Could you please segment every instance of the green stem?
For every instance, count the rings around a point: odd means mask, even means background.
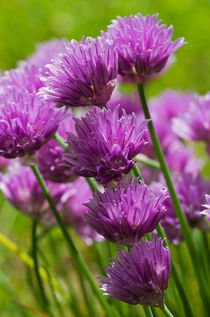
[[[160,307],[160,308],[164,314],[168,317],[174,317],[174,316],[170,311],[166,305],[164,303],[164,305]]]
[[[71,153],[72,153],[68,145],[59,134],[56,133],[54,136],[54,138],[59,145],[64,148],[66,152]]]
[[[72,240],[72,239],[60,215],[56,209],[56,208],[47,188],[43,179],[37,167],[33,165],[31,167],[43,192],[43,194],[47,201],[60,228],[67,243],[67,245],[71,255],[73,256],[73,260],[75,261],[75,265],[77,269],[81,271],[87,279],[93,291],[99,302],[107,314],[108,316],[112,317],[113,315],[112,311],[105,298],[97,286],[87,266],[84,261],[82,256],[78,251]]]
[[[37,252],[36,234],[37,226],[37,219],[33,220],[32,227],[31,239],[32,243],[32,255],[34,262],[34,268],[37,281],[39,287],[42,304],[42,308],[44,311],[49,313],[49,304],[47,299],[42,281],[39,270]],[[52,316],[51,313],[50,315]]]
[[[152,167],[156,169],[160,169],[160,165],[159,162],[156,161],[146,157],[145,155],[139,155],[135,157],[135,160],[140,163],[144,164],[150,167]]]
[[[160,164],[161,169],[165,178],[166,182],[170,195],[177,218],[178,217],[184,238],[186,242],[191,258],[200,289],[200,293],[202,298],[205,305],[204,305],[206,309],[210,306],[207,294],[205,290],[205,285],[200,269],[200,265],[195,246],[187,220],[185,215],[182,210],[182,208],[174,187],[170,174],[169,170],[164,157],[163,153],[152,122],[148,107],[145,96],[144,91],[143,83],[138,85],[138,89],[141,102],[145,117],[145,118],[150,120],[148,126],[150,134],[153,144],[156,155]]]
[[[97,183],[94,178],[87,177],[86,180],[90,187],[92,192],[97,191],[95,190],[99,190]]]
[[[136,163],[133,167],[132,171],[133,171],[135,177],[138,177],[142,182],[143,183],[144,183],[141,173]]]
[[[146,317],[154,317],[153,312],[152,313],[151,307],[147,306],[143,306],[143,307]]]
[[[193,317],[192,311],[186,295],[185,292],[183,285],[179,277],[179,275],[177,271],[173,255],[171,251],[170,245],[168,241],[167,237],[164,230],[159,223],[156,228],[159,236],[164,239],[165,239],[165,245],[169,248],[171,257],[171,266],[172,270],[171,271],[173,279],[182,302],[186,317]]]

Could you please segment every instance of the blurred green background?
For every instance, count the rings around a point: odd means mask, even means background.
[[[5,70],[15,67],[18,60],[22,60],[33,53],[36,43],[51,39],[55,37],[80,40],[82,36],[98,36],[101,30],[106,30],[106,26],[118,15],[123,16],[140,12],[144,15],[159,12],[159,16],[167,25],[174,24],[174,39],[183,36],[188,43],[176,53],[177,60],[167,73],[150,84],[149,95],[154,95],[166,88],[172,88],[186,90],[191,90],[203,94],[209,90],[210,84],[210,35],[209,28],[210,0],[109,0],[80,0],[76,1],[66,0],[0,0],[0,70]],[[0,245],[0,317],[23,316],[39,316],[39,315],[20,308],[13,302],[19,302],[25,305],[34,306],[34,300],[29,290],[24,274],[25,269],[19,258],[9,252],[4,246]],[[30,220],[16,211],[0,196],[0,231],[18,244],[26,251],[30,245]],[[79,247],[83,250],[83,253],[94,266],[92,256],[85,244],[79,243]],[[54,233],[61,249],[61,239],[59,232]]]

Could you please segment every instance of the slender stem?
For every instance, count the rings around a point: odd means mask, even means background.
[[[87,279],[93,291],[99,302],[103,308],[106,312],[109,317],[113,316],[113,313],[105,298],[102,294],[100,290],[98,288],[87,266],[84,261],[82,256],[78,251],[64,223],[63,222],[61,217],[56,208],[47,188],[43,179],[37,167],[33,165],[31,167],[43,192],[44,197],[46,198],[55,218],[56,218],[58,225],[59,225],[65,239],[67,243],[67,245],[71,255],[73,256],[73,260],[75,261],[75,265],[78,270],[80,269],[84,275]]]
[[[32,255],[34,262],[34,268],[38,285],[39,287],[42,304],[42,307],[45,312],[49,312],[49,305],[42,281],[39,270],[37,252],[37,246],[36,237],[37,223],[37,219],[33,220],[32,227],[31,239],[32,243]]]
[[[72,153],[68,145],[59,134],[56,133],[54,136],[54,138],[59,145],[64,148],[66,152]]]
[[[140,163],[147,165],[156,169],[160,169],[160,165],[159,162],[156,161],[149,158],[144,155],[139,154],[139,155],[135,157],[135,160]]]
[[[146,317],[154,317],[153,312],[152,313],[151,307],[147,306],[143,306],[143,307]]]
[[[144,183],[141,173],[136,163],[133,167],[132,171],[133,171],[135,177],[137,177]]]
[[[182,208],[174,187],[170,174],[169,170],[164,157],[163,153],[152,122],[145,96],[142,82],[138,87],[139,94],[142,106],[146,119],[150,119],[148,126],[150,134],[153,144],[156,155],[160,164],[161,169],[165,178],[166,182],[170,195],[173,205],[175,211],[180,223],[183,235],[187,245],[191,258],[194,267],[195,273],[199,283],[201,296],[205,304],[205,308],[208,309],[209,305],[209,301],[205,289],[205,284],[203,280],[203,277],[200,270],[200,265],[195,246],[187,220],[185,215],[182,210]]]
[[[171,273],[174,280],[174,282],[177,288],[177,290],[181,299],[182,305],[183,303],[183,309],[184,307],[186,317],[193,317],[193,314],[189,303],[183,286],[178,274],[175,263],[174,258],[172,252],[169,253],[171,253]],[[159,223],[156,228],[159,236],[164,239],[165,239],[165,244],[169,249],[171,251],[171,248],[164,230]]]
[[[99,190],[98,187],[97,183],[94,178],[87,177],[86,180],[88,183],[92,191],[93,192],[97,190]]]
[[[160,307],[160,308],[164,314],[168,317],[174,317],[174,316],[170,311],[166,305],[164,303],[164,305]]]

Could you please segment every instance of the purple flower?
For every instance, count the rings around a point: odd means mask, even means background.
[[[101,241],[104,239],[84,221],[82,214],[89,209],[83,204],[92,198],[92,192],[87,182],[84,178],[80,177],[78,179],[68,185],[68,189],[62,199],[63,203],[63,219],[66,225],[70,225],[75,229],[80,236],[84,239],[87,244],[91,244],[94,240]]]
[[[168,148],[165,158],[169,168],[174,171],[180,175],[184,174],[183,173],[187,174],[191,174],[195,176],[198,174],[202,167],[203,163],[201,159],[196,158],[192,151],[189,147],[184,146],[182,142],[178,141],[174,142],[172,142],[170,146]]]
[[[36,52],[25,62],[22,61],[18,63],[18,68],[14,69],[4,72],[0,79],[0,83],[2,87],[14,86],[22,90],[27,91],[31,93],[35,93],[44,85],[40,78],[42,76],[46,73],[47,69],[45,66],[54,58],[60,53],[62,53],[64,46],[64,40],[54,40],[39,45]]]
[[[206,142],[206,146],[207,152],[210,156],[210,93],[208,93],[204,96],[195,95],[190,105],[189,111],[184,114],[183,117],[174,119],[173,124],[174,122],[174,130],[177,134],[179,136],[185,139],[193,141],[202,141]]]
[[[40,74],[39,69],[38,67],[34,65],[30,65],[26,62],[21,62],[18,68],[7,71],[4,74],[0,79],[0,83],[2,87],[2,91],[3,90],[8,87],[13,87],[13,86],[21,90],[31,93],[36,94],[39,89],[39,88],[43,86],[43,84],[40,78]]]
[[[54,39],[37,45],[35,53],[32,55],[27,59],[27,64],[31,66],[33,65],[34,66],[38,67],[40,75],[44,75],[47,70],[46,65],[48,64],[60,54],[62,54],[64,50],[64,45],[66,42],[66,40]]]
[[[171,90],[167,90],[155,98],[150,99],[149,104],[149,108],[152,120],[159,140],[163,151],[166,156],[172,144],[177,143],[179,139],[172,129],[172,119],[183,114],[188,110],[189,104],[192,99],[192,94],[188,93],[182,93]],[[148,145],[144,149],[144,153],[153,159],[155,157],[153,145],[150,136],[148,140]],[[174,144],[172,147],[174,148]]]
[[[117,106],[113,112],[109,109],[102,109],[95,107],[93,110],[88,112],[85,116],[80,119],[75,118],[75,125],[77,136],[70,134],[68,142],[70,148],[75,154],[64,154],[66,160],[66,164],[71,168],[73,173],[80,176],[89,177],[96,177],[96,180],[101,183],[106,184],[113,180],[117,181],[121,179],[123,173],[125,174],[129,173],[135,163],[133,159],[141,150],[146,142],[144,138],[147,122],[148,121],[137,122],[135,114],[127,115],[122,108],[122,115],[118,114],[121,110]]]
[[[207,216],[207,219],[210,223],[210,195],[206,195],[208,194],[205,195],[207,204],[204,204],[203,207],[208,208],[204,210],[200,213]]]
[[[37,218],[43,223],[50,225],[55,225],[56,221],[42,193],[42,191],[30,167],[26,166],[22,166],[19,162],[15,161],[10,167],[8,172],[2,175],[0,181],[0,188],[5,196],[15,208],[19,210],[28,216],[33,218]],[[61,199],[66,189],[66,184],[56,184],[48,182],[47,185],[56,207],[60,210],[62,206]]]
[[[161,20],[157,21],[158,14],[150,16],[148,15],[144,17],[139,13],[133,17],[131,16],[122,18],[118,16],[117,20],[113,20],[111,25],[108,28],[108,32],[102,34],[106,38],[117,40],[116,47],[118,55],[119,67],[118,71],[125,81],[139,83],[158,75],[162,71],[171,55],[178,49],[185,44],[183,38],[179,38],[173,42],[171,39],[173,31],[173,27],[171,26],[167,29],[166,25],[161,25]]]
[[[173,118],[178,117],[182,115],[187,111],[188,111],[190,103],[191,102],[193,98],[193,94],[189,92],[185,93],[178,91],[170,89],[167,89],[157,97],[153,98],[150,99],[149,103],[150,109],[152,112],[154,121],[162,120],[163,121],[171,121]]]
[[[117,71],[117,55],[114,46],[115,46],[114,41],[105,40],[101,38],[94,39],[92,38],[82,39],[80,43],[74,40],[65,45],[64,53],[54,60],[52,64],[48,65],[49,70],[47,76],[43,78],[46,87],[42,88],[40,93],[45,98],[57,103],[58,105],[71,106],[88,106],[93,105],[102,106],[106,105],[107,101],[109,100],[116,83]]]
[[[202,179],[200,175],[195,176],[191,174],[183,174],[178,177],[173,177],[173,182],[179,199],[183,210],[189,223],[192,228],[196,227],[200,229],[209,232],[210,228],[205,221],[203,216],[201,212],[204,209],[201,207],[205,202],[205,193],[210,190],[210,182]],[[177,244],[183,238],[180,225],[175,213],[171,199],[167,198],[164,202],[167,211],[161,221],[170,242]],[[164,186],[165,188],[165,181],[162,179],[160,179],[161,184],[155,184],[152,186],[152,190],[154,193],[158,193],[158,186],[159,190]]]
[[[140,304],[146,306],[153,306],[160,307],[164,302],[164,292],[168,286],[168,281],[171,271],[171,262],[169,249],[163,246],[164,241],[154,235],[152,241],[146,241],[134,244],[129,253],[121,249],[118,250],[119,255],[119,259],[113,258],[110,267],[106,267],[107,277],[99,277],[102,284],[101,290],[104,290],[105,294],[127,303],[135,305]]]
[[[22,90],[18,90],[14,87],[10,89],[4,89],[2,94],[0,96],[0,156],[3,156],[7,158],[14,158],[19,156],[30,155],[34,154],[39,148],[51,138],[57,129],[60,123],[64,118],[64,114],[63,110],[57,109],[51,104],[48,102],[43,102],[37,97]]]
[[[147,233],[153,231],[165,212],[165,208],[163,207],[163,203],[167,196],[164,192],[156,196],[151,196],[148,186],[142,184],[136,179],[132,185],[130,181],[126,184],[119,184],[114,187],[107,187],[104,193],[99,192],[95,192],[91,201],[85,205],[89,208],[88,212],[84,214],[85,219],[89,225],[93,228],[106,239],[115,243],[129,246],[138,241]]]
[[[50,181],[59,183],[66,182],[70,182],[76,178],[75,174],[72,173],[70,168],[65,166],[63,156],[62,156],[65,151],[54,139],[50,139],[46,144],[45,143],[37,153],[38,162],[38,166],[40,171],[45,179]],[[67,113],[66,111],[66,116],[65,120],[63,120],[58,129],[58,134],[66,140],[68,132],[75,132],[74,123],[71,112],[69,108]]]

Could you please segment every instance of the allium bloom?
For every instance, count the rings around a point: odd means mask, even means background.
[[[0,79],[0,83],[3,89],[6,87],[10,87],[13,86],[21,90],[31,93],[36,93],[43,84],[40,78],[40,74],[39,69],[38,67],[34,65],[30,65],[26,62],[21,62],[20,66],[18,68],[7,71],[6,71]]]
[[[93,105],[102,106],[106,105],[107,101],[109,100],[116,83],[117,71],[117,55],[114,46],[114,41],[104,40],[101,38],[94,39],[92,38],[82,39],[80,43],[74,40],[65,45],[64,53],[55,59],[52,64],[48,65],[49,70],[47,76],[43,78],[43,80],[46,86],[41,89],[41,95],[45,98],[57,103],[58,105],[75,106],[88,106]]]
[[[201,212],[204,208],[202,206],[205,202],[205,193],[210,191],[210,182],[202,179],[200,175],[194,176],[191,174],[183,174],[180,176],[172,179],[179,199],[181,203],[182,208],[191,227],[196,227],[200,229],[209,232],[210,228],[206,222],[205,223],[204,217]],[[164,202],[167,211],[161,221],[170,242],[174,243],[178,243],[183,237],[182,236],[180,225],[175,213],[171,199],[167,198]],[[159,184],[159,189],[164,186],[165,188],[165,181],[161,178],[161,184]],[[154,192],[154,184],[152,187],[153,192],[158,193],[158,184],[155,184],[156,189]]]
[[[187,174],[191,174],[195,176],[198,174],[201,169],[203,164],[201,159],[199,159],[195,156],[190,148],[183,145],[180,141],[176,141],[171,144],[168,148],[168,150],[165,156],[166,161],[170,169],[181,175],[184,173]]]
[[[157,121],[159,120],[166,121],[171,121],[173,118],[178,117],[182,115],[187,111],[188,111],[190,103],[191,102],[193,98],[193,94],[189,92],[184,93],[182,92],[170,89],[167,89],[157,97],[151,98],[149,102],[149,106],[151,111],[152,111],[153,116],[153,120]]]
[[[87,212],[88,208],[83,204],[88,201],[92,198],[92,192],[87,182],[84,178],[80,177],[78,179],[68,185],[68,189],[62,199],[63,203],[63,219],[66,224],[72,226],[77,232],[85,241],[87,244],[91,244],[95,240],[101,241],[103,240],[102,236],[101,236],[86,223],[83,218],[83,212]]]
[[[65,151],[54,139],[50,139],[46,144],[45,143],[37,153],[38,162],[38,166],[40,171],[45,179],[54,182],[59,182],[57,183],[73,181],[77,176],[71,172],[71,169],[63,164],[64,160],[62,155]],[[66,116],[65,120],[63,120],[58,129],[57,133],[67,141],[67,134],[70,132],[75,133],[74,122],[69,108],[67,113],[66,111]]]
[[[15,208],[22,212],[28,216],[34,218],[38,218],[42,222],[48,225],[54,225],[56,222],[52,214],[44,197],[41,189],[30,167],[26,166],[22,166],[19,162],[14,162],[11,166],[8,172],[2,175],[0,181],[0,188],[5,196]],[[61,203],[61,199],[66,189],[66,185],[64,184],[60,185],[60,184],[47,183],[48,188],[51,196],[59,211],[62,205]]]
[[[121,249],[118,250],[119,255],[119,259],[113,258],[110,267],[106,267],[107,277],[99,277],[102,284],[101,289],[105,291],[105,295],[111,296],[126,303],[135,305],[140,304],[146,306],[161,306],[164,302],[164,292],[168,286],[168,281],[171,271],[171,262],[169,249],[163,246],[164,241],[154,235],[152,241],[146,241],[134,244],[129,253]]]
[[[206,209],[200,213],[202,213],[202,214],[207,216],[207,220],[210,221],[210,195],[207,195],[206,193],[206,200],[207,204],[205,204],[202,206],[208,209]]]
[[[24,156],[25,154],[32,155],[45,143],[53,136],[64,116],[63,110],[57,109],[51,104],[48,102],[43,102],[36,96],[14,88],[12,89],[5,89],[3,95],[0,95],[0,156],[3,156],[7,158],[14,158],[18,156]]]
[[[90,209],[84,216],[86,221],[91,226],[106,239],[117,244],[127,245],[131,245],[135,242],[140,240],[146,233],[153,231],[165,212],[163,205],[164,200],[167,198],[166,193],[162,193],[156,196],[151,196],[148,186],[138,183],[137,178],[132,185],[130,181],[126,184],[119,184],[114,187],[107,187],[104,193],[96,192],[93,195],[93,199],[85,205]]]
[[[54,40],[39,45],[35,54],[32,55],[26,62],[22,61],[18,63],[18,67],[14,69],[4,72],[0,79],[0,83],[2,87],[9,86],[14,86],[22,90],[27,91],[31,93],[35,93],[43,86],[43,82],[41,81],[40,77],[44,75],[47,69],[45,66],[47,64],[60,53],[63,53],[64,41],[62,40]]]
[[[188,140],[195,141],[202,141],[206,142],[207,148],[207,152],[210,156],[210,93],[208,93],[204,96],[195,95],[190,105],[189,111],[184,114],[182,118],[178,118],[174,119],[174,131],[181,137]]]
[[[140,13],[132,17],[118,17],[117,20],[113,20],[111,25],[108,28],[108,32],[102,34],[106,38],[117,40],[116,47],[118,55],[119,67],[118,71],[125,81],[127,81],[139,83],[158,75],[162,71],[171,55],[178,49],[185,44],[183,38],[179,38],[173,42],[171,39],[173,31],[173,27],[171,26],[167,29],[166,25],[161,25],[161,20],[157,21],[158,14],[150,16],[148,15],[144,17]]]
[[[65,40],[54,39],[37,45],[35,53],[28,58],[27,60],[27,64],[31,66],[33,65],[38,67],[39,68],[40,74],[44,75],[47,69],[45,66],[50,63],[52,59],[55,59],[58,55],[63,53],[64,49]]]
[[[147,120],[140,123],[137,122],[135,114],[127,115],[123,109],[123,113],[120,117],[120,111],[119,107],[116,107],[113,112],[109,109],[101,109],[96,107],[80,119],[75,118],[75,125],[77,136],[70,134],[68,142],[70,148],[75,154],[65,154],[66,163],[76,175],[87,177],[95,177],[101,183],[105,184],[113,180],[121,180],[122,173],[126,174],[130,171],[135,163],[133,159],[141,150],[145,143],[144,136],[147,124]]]

